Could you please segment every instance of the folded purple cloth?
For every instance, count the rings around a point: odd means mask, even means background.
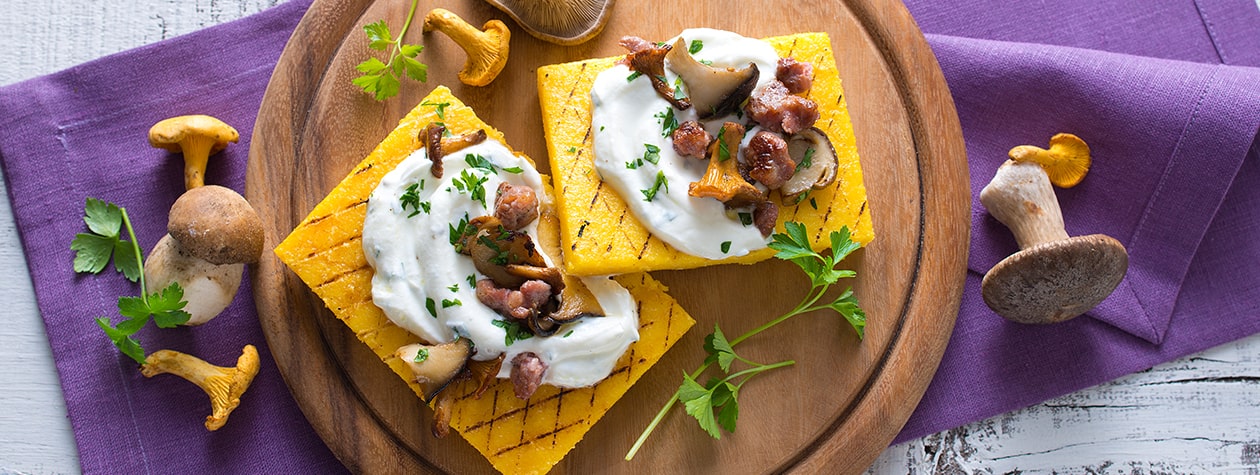
[[[911,2],[910,9],[926,32],[946,35],[929,37],[954,94],[967,141],[974,195],[991,177],[1010,147],[1023,144],[1043,145],[1056,132],[1074,132],[1091,143],[1095,169],[1080,187],[1059,191],[1069,234],[1107,233],[1127,244],[1132,256],[1130,272],[1118,293],[1089,316],[1049,328],[1011,324],[992,314],[979,299],[977,283],[986,269],[1016,248],[1010,233],[974,202],[970,270],[958,324],[935,381],[899,439],[904,440],[1040,401],[1260,330],[1260,242],[1260,162],[1260,70],[1241,66],[1260,66],[1260,12],[1251,0],[1134,3],[1121,1],[1067,0],[1054,7],[989,0],[981,2]],[[261,96],[277,56],[309,1],[296,0],[258,15],[0,89],[0,158],[86,472],[333,472],[343,470],[305,422],[270,359],[246,288],[225,314],[203,327],[141,332],[145,349],[171,348],[196,354],[216,364],[231,364],[245,343],[257,344],[263,355],[262,371],[229,424],[214,434],[200,428],[208,407],[199,389],[170,375],[146,380],[102,336],[91,318],[116,315],[116,296],[135,294],[135,286],[108,270],[100,276],[73,275],[69,239],[85,228],[79,219],[85,197],[97,197],[128,207],[142,245],[150,249],[164,231],[166,212],[182,188],[180,159],[149,147],[143,137],[151,123],[174,114],[209,113],[239,128],[243,140],[216,158],[206,181],[242,189],[249,139]],[[195,66],[155,70],[147,65],[173,63],[177,60]],[[1046,23],[1029,29],[1027,17]]]

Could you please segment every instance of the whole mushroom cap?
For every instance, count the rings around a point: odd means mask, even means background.
[[[210,154],[223,150],[229,142],[234,143],[239,140],[239,134],[237,130],[217,118],[205,115],[188,115],[165,119],[152,126],[149,132],[149,139],[151,146],[178,153],[183,152],[183,142],[194,138],[211,141]]]
[[[255,263],[260,258],[263,246],[264,234],[261,220],[256,212],[242,196],[230,189],[215,185],[208,185],[189,190],[182,195],[171,208],[168,224],[168,233],[193,255],[214,264]]]
[[[575,45],[587,41],[600,33],[609,19],[615,0],[487,0],[487,2],[512,17],[527,33],[541,40],[561,45]]]
[[[992,268],[983,278],[981,293],[986,304],[998,314],[1015,322],[1037,324],[1061,322],[1078,316],[1095,307],[1117,287],[1127,271],[1128,256],[1122,244],[1107,235],[1095,234],[1038,244],[1011,255]]]

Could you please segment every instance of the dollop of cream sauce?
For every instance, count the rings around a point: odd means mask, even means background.
[[[655,92],[648,78],[643,76],[630,80],[631,70],[625,65],[618,65],[598,74],[592,89],[592,128],[594,132],[595,167],[601,178],[621,196],[637,219],[657,237],[684,253],[711,259],[741,256],[766,247],[768,242],[754,226],[742,222],[737,212],[751,213],[751,209],[728,213],[723,203],[711,198],[698,198],[687,195],[690,183],[699,181],[706,170],[708,161],[680,156],[674,151],[671,138],[663,134],[663,115],[671,109],[678,123],[698,119],[694,107],[679,112]],[[779,57],[771,44],[726,31],[710,29],[688,29],[666,43],[673,44],[680,36],[688,46],[695,40],[702,41],[702,48],[692,55],[698,60],[708,60],[715,67],[743,68],[751,62],[757,65],[760,74],[754,91],[759,90],[774,78]],[[743,123],[732,115],[701,122],[714,138],[725,121]],[[665,185],[658,187],[654,198],[648,202],[643,192],[654,187],[658,172],[664,173]],[[656,147],[659,160],[655,164],[642,159],[649,145]],[[675,86],[677,77],[667,59],[665,72],[668,83]],[[753,127],[746,134],[741,149],[759,128]]]
[[[512,358],[523,352],[535,352],[548,366],[542,383],[565,387],[589,386],[605,378],[631,343],[638,340],[638,308],[627,290],[607,277],[582,278],[604,310],[606,316],[584,318],[561,328],[551,337],[531,337],[506,344],[506,330],[493,322],[506,319],[480,302],[471,283],[486,277],[477,272],[471,257],[457,253],[451,243],[452,227],[467,219],[492,214],[497,187],[503,182],[532,187],[542,204],[548,200],[541,177],[527,160],[517,156],[497,141],[489,140],[443,158],[444,174],[440,180],[431,176],[431,162],[423,149],[414,152],[384,177],[369,199],[363,231],[363,249],[375,273],[372,282],[372,301],[396,324],[432,344],[452,341],[458,336],[469,338],[475,345],[475,360],[489,360],[506,353],[498,378],[509,378]],[[486,204],[474,199],[468,186],[462,192],[456,182],[467,182],[462,176],[487,179],[481,186]],[[418,203],[428,203],[428,212],[409,205],[404,210],[402,198],[413,184]],[[494,166],[496,172],[471,166],[465,158],[481,156]],[[537,242],[538,219],[524,229]],[[543,254],[549,265],[555,260]]]

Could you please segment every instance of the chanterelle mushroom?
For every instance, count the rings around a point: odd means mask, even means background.
[[[1010,158],[1017,162],[1031,162],[1040,165],[1046,172],[1052,184],[1062,188],[1070,188],[1080,183],[1089,170],[1091,162],[1089,146],[1075,134],[1061,133],[1051,137],[1048,150],[1033,146],[1025,145],[1014,147],[1008,153]]]
[[[688,194],[695,197],[707,197],[716,199],[724,203],[729,207],[739,207],[765,200],[760,190],[743,178],[738,172],[738,156],[739,146],[745,131],[744,127],[738,123],[726,122],[720,130],[717,138],[708,148],[709,163],[706,172],[699,181],[690,183]]]
[[[487,0],[487,2],[509,15],[529,34],[544,41],[566,46],[580,44],[599,34],[609,18],[614,4],[614,0]]]
[[[160,350],[149,355],[141,367],[142,374],[147,377],[165,373],[174,374],[191,382],[202,388],[210,398],[212,413],[206,418],[205,427],[212,431],[219,429],[226,423],[229,415],[240,403],[240,399],[259,371],[260,363],[258,352],[253,345],[245,345],[235,367],[219,367],[187,354],[171,350]]]
[[[1110,294],[1123,278],[1127,270],[1128,257],[1123,245],[1114,239],[1101,234],[1073,237],[1067,235],[1058,203],[1046,172],[1038,165],[1007,160],[999,169],[993,180],[981,191],[980,200],[992,215],[1011,229],[1021,249],[995,266],[983,277],[981,293],[986,304],[998,314],[1013,321],[1024,323],[1053,323],[1071,319],[1093,308]]]
[[[459,81],[472,86],[484,86],[493,81],[505,66],[509,52],[510,31],[502,21],[490,19],[483,26],[484,31],[480,31],[452,12],[441,8],[436,8],[429,11],[424,20],[423,29],[425,33],[436,30],[446,34],[464,50],[467,56],[463,69],[458,74]]]
[[[151,127],[148,137],[151,145],[171,152],[183,154],[185,165],[185,185],[188,190],[204,185],[204,176],[209,156],[224,149],[229,142],[234,143],[239,140],[239,132],[219,119],[205,115],[186,115],[163,120]]]
[[[188,303],[186,309],[191,315],[187,325],[199,325],[215,317],[230,304],[239,287],[244,264],[256,262],[262,253],[263,233],[261,220],[245,199],[231,189],[213,185],[187,190],[172,207],[168,223],[168,235],[162,239],[146,259],[144,270],[152,288],[164,288],[172,282],[178,282],[185,291],[184,296]]]

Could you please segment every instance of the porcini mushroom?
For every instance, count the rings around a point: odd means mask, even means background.
[[[679,38],[665,56],[674,72],[678,74],[686,85],[690,104],[695,107],[699,119],[724,116],[735,111],[750,95],[759,77],[759,70],[754,62],[740,69],[714,67],[697,61],[691,54],[683,38]]]
[[[211,431],[221,428],[226,422],[231,412],[239,406],[241,397],[248,388],[260,369],[259,354],[253,345],[245,345],[235,367],[219,367],[187,354],[171,350],[160,350],[149,355],[141,367],[142,374],[147,378],[160,374],[173,374],[189,381],[202,388],[209,397],[212,410],[205,422],[205,427]]]
[[[1011,229],[1021,250],[998,263],[983,278],[981,291],[985,303],[998,314],[1012,321],[1023,323],[1053,323],[1071,319],[1092,309],[1112,292],[1127,272],[1128,256],[1122,244],[1110,237],[1101,234],[1069,237],[1065,230],[1062,214],[1049,179],[1042,167],[1033,163],[1007,160],[998,170],[992,181],[981,191],[980,200],[992,215]]]
[[[599,34],[603,29],[610,15],[615,2],[611,0],[485,0],[490,4],[509,15],[529,34],[541,40],[565,46],[580,44]]]
[[[484,31],[478,30],[454,13],[441,8],[435,8],[426,14],[422,29],[426,33],[436,30],[445,34],[458,44],[465,52],[467,56],[463,69],[458,73],[459,80],[465,84],[473,86],[485,86],[494,80],[504,67],[508,58],[509,48],[510,32],[504,22],[494,19],[488,20],[482,27]]]
[[[1052,184],[1062,188],[1070,188],[1080,183],[1089,170],[1091,162],[1089,146],[1076,135],[1065,133],[1059,133],[1051,138],[1048,150],[1028,145],[1023,145],[1012,148],[1008,154],[1011,159],[1017,162],[1031,162],[1040,165],[1046,172]]]
[[[148,137],[151,145],[174,153],[182,153],[185,164],[185,188],[189,190],[204,185],[204,176],[209,156],[225,149],[228,143],[236,143],[239,139],[239,132],[219,119],[205,115],[185,115],[162,120],[151,127]]]
[[[464,369],[472,353],[471,341],[465,338],[458,338],[453,341],[436,345],[412,344],[401,347],[395,352],[395,356],[405,363],[412,372],[416,383],[421,386],[425,402],[429,402]]]
[[[816,190],[825,188],[833,183],[836,177],[838,165],[837,153],[827,135],[821,130],[815,127],[811,127],[791,136],[787,139],[788,152],[798,165],[795,173],[780,189],[783,205],[788,206],[795,205],[806,196],[806,192],[812,189]]]
[[[150,288],[161,289],[177,281],[185,291],[184,298],[189,302],[185,310],[192,315],[186,325],[198,325],[209,321],[230,304],[239,287],[244,264],[257,262],[261,254],[263,243],[263,232],[261,219],[245,199],[231,189],[212,185],[187,190],[172,206],[168,223],[168,235],[162,238],[146,260],[144,269]]]

